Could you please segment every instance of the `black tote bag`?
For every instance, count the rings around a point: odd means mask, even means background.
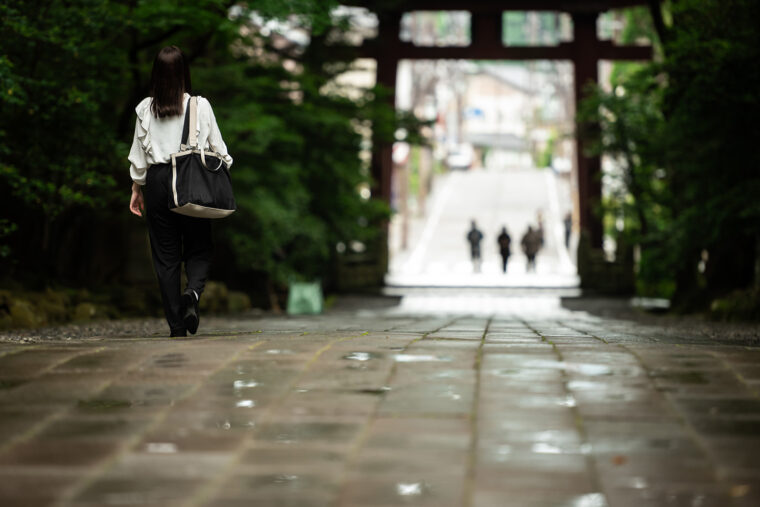
[[[188,102],[183,129],[180,151],[171,155],[172,169],[170,185],[169,208],[173,211],[184,215],[202,218],[222,218],[234,213],[236,207],[229,170],[221,155],[198,147],[197,134],[195,127],[197,115],[197,97],[191,97]]]

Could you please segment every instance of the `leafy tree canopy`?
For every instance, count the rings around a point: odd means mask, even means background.
[[[359,190],[371,184],[368,168],[359,155],[369,141],[365,132],[374,131],[380,140],[395,131],[396,119],[384,100],[383,89],[372,89],[350,98],[337,86],[326,86],[337,74],[351,66],[352,54],[336,54],[327,44],[329,34],[346,26],[330,14],[338,2],[317,0],[263,0],[241,3],[218,0],[201,0],[189,3],[176,0],[144,1],[75,0],[68,2],[28,2],[12,0],[0,4],[3,37],[0,43],[0,186],[2,190],[0,240],[5,276],[37,272],[43,276],[71,276],[59,261],[74,247],[83,256],[76,273],[80,278],[93,275],[84,267],[105,251],[118,251],[126,246],[98,237],[81,242],[82,229],[116,228],[124,236],[131,227],[126,207],[129,184],[127,155],[133,126],[135,105],[147,94],[151,64],[160,47],[175,43],[190,57],[194,92],[209,98],[235,162],[232,173],[240,210],[220,228],[218,250],[229,257],[219,271],[228,277],[256,275],[280,282],[298,275],[307,278],[323,276],[334,257],[337,241],[373,241],[388,210],[385,204],[361,197]],[[305,29],[312,41],[308,46],[296,44],[276,32],[261,31],[253,20],[282,20]],[[102,282],[115,274],[99,273]]]

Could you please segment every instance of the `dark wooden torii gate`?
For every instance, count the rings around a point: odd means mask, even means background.
[[[398,63],[403,59],[467,59],[490,60],[570,60],[574,66],[574,93],[576,104],[583,98],[587,83],[598,83],[598,60],[649,60],[652,56],[652,46],[618,46],[609,41],[599,40],[597,36],[597,19],[599,14],[611,9],[647,4],[647,0],[410,0],[403,2],[377,2],[355,0],[349,4],[364,6],[377,13],[379,20],[378,36],[374,39],[366,41],[360,49],[361,55],[377,60],[377,82],[391,90],[395,88]],[[403,12],[420,11],[455,11],[471,12],[471,44],[467,46],[418,46],[400,40],[400,22]],[[504,46],[502,40],[502,13],[509,11],[545,11],[566,12],[571,16],[573,24],[573,40],[553,46]],[[584,156],[582,140],[576,139],[577,179],[580,227],[589,237],[592,248],[601,248],[603,235],[601,219],[593,213],[594,207],[601,199],[600,158]],[[392,147],[388,144],[373,147],[372,175],[375,182],[374,194],[390,201],[392,165]],[[377,10],[377,4],[395,7],[388,10]]]

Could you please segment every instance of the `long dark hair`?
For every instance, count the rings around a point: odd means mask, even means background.
[[[184,54],[178,47],[171,45],[161,49],[154,60],[151,78],[151,95],[152,99],[151,110],[156,117],[160,118],[182,114],[183,96],[185,92],[191,93],[191,86],[189,66]]]

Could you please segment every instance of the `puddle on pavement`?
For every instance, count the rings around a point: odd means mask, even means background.
[[[362,394],[379,395],[383,395],[390,391],[392,387],[386,386],[380,386],[382,387],[367,388],[355,390],[355,392]]]
[[[537,360],[530,360],[521,364],[521,368],[541,368],[558,369],[583,375],[590,376],[597,376],[612,375],[613,371],[609,366],[603,364],[587,363],[578,363],[562,361],[544,360],[539,359]]]
[[[531,445],[531,452],[539,454],[562,454],[563,452],[561,448],[555,445],[550,444],[543,442],[539,442]]]
[[[500,445],[496,447],[495,451],[497,455],[502,456],[506,456],[511,454],[512,452],[512,447],[508,445]]]
[[[236,407],[239,408],[252,408],[256,406],[255,400],[247,399],[243,400],[241,400],[236,403]]]
[[[284,474],[278,474],[272,477],[272,482],[278,484],[288,483],[299,479],[298,475]]]
[[[531,445],[531,452],[538,454],[582,454],[586,455],[591,453],[592,449],[591,445],[586,443],[579,445],[572,443],[568,443],[559,445],[546,442],[537,442]]]
[[[89,400],[78,400],[77,406],[81,409],[103,411],[128,408],[132,406],[132,402],[128,400],[116,399],[93,399]]]
[[[608,507],[609,505],[604,494],[602,493],[590,493],[572,498],[569,502],[563,503],[562,506],[573,507]]]
[[[407,363],[412,362],[449,362],[453,360],[451,357],[445,356],[434,355],[424,354],[395,354],[393,357],[396,362],[403,362]]]
[[[291,474],[273,474],[269,475],[253,476],[247,479],[248,485],[252,487],[262,487],[274,485],[290,489],[300,488],[305,487],[300,476]]]
[[[517,375],[521,373],[525,372],[525,370],[523,370],[515,368],[511,368],[507,369],[504,369],[494,370],[493,373],[499,376],[510,376]]]
[[[372,359],[376,359],[382,357],[381,355],[373,352],[355,351],[342,357],[342,359],[347,360],[364,362]]]
[[[161,454],[170,454],[177,453],[178,449],[175,443],[167,442],[150,442],[145,445],[146,452],[150,453]]]
[[[641,396],[636,393],[632,392],[630,393],[612,393],[604,395],[603,398],[604,400],[619,401],[632,401]]]
[[[461,400],[462,396],[454,391],[453,388],[449,387],[446,391],[440,394],[440,396],[449,399],[453,401],[457,401]]]
[[[214,422],[214,426],[219,429],[226,430],[232,429],[233,425],[232,421],[228,420],[222,420],[215,423]],[[256,421],[248,420],[246,421],[235,421],[234,427],[238,428],[252,428],[256,426]]]
[[[424,482],[413,482],[405,483],[401,482],[396,484],[396,492],[399,496],[406,497],[414,497],[421,496],[429,492],[430,488],[428,484]]]
[[[675,449],[675,441],[668,439],[650,439],[647,441],[648,447],[658,449]]]
[[[567,440],[567,432],[558,430],[546,430],[544,431],[533,432],[531,440],[537,442],[541,442],[550,443],[559,441],[563,440]]]
[[[440,372],[437,372],[435,375],[436,378],[459,378],[463,377],[463,374],[459,371],[444,371]]]
[[[258,382],[251,380],[235,380],[233,383],[233,389],[236,391],[242,390],[244,389],[257,387],[259,384]]]
[[[168,368],[179,367],[188,362],[185,355],[181,353],[168,353],[170,354],[165,354],[158,357],[155,362],[159,367]]]
[[[297,442],[297,438],[296,440],[292,435],[288,434],[278,434],[275,438],[275,442],[279,444],[289,445]]]
[[[588,381],[579,381],[575,380],[567,383],[567,388],[572,391],[600,390],[604,390],[608,387],[605,383]]]
[[[23,380],[0,380],[0,389],[11,389],[23,384],[27,381]]]
[[[649,375],[655,378],[683,384],[708,384],[709,380],[703,372],[697,371],[688,371],[684,372],[674,371],[667,371],[663,372],[653,372]]]

